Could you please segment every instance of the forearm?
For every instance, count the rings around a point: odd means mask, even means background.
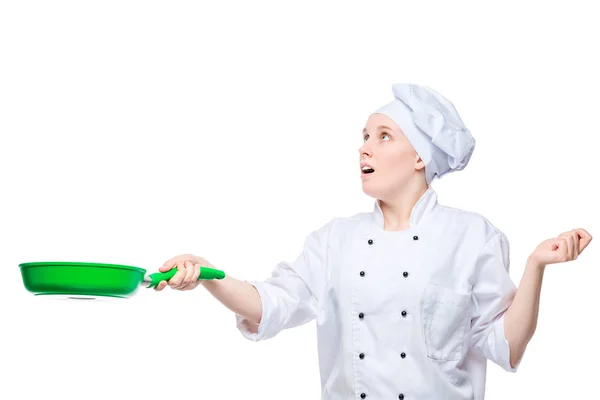
[[[218,300],[226,307],[230,310],[239,315],[246,318],[252,322],[259,323],[262,316],[262,305],[259,293],[254,286],[244,281],[239,280],[230,276],[225,276],[225,278],[218,280],[208,280],[202,281],[202,285]]]
[[[531,339],[536,329],[539,311],[540,297],[541,289],[545,267],[534,263],[528,260],[524,273],[515,296],[511,305],[504,315],[504,324],[505,334],[510,346],[510,360],[512,368],[521,359],[525,351],[527,345]]]

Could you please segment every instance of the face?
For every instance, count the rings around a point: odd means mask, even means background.
[[[373,113],[368,119],[363,132],[363,145],[359,148],[360,158],[362,187],[364,192],[371,197],[384,200],[393,198],[414,179],[424,179],[424,177],[418,177],[419,173],[424,171],[425,165],[408,139],[397,124],[385,114]],[[373,169],[372,173],[363,172],[362,167],[365,163]]]

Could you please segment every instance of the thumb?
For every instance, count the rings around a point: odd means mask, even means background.
[[[167,261],[164,265],[159,268],[159,271],[162,272],[166,272],[172,269],[175,265],[175,261]]]

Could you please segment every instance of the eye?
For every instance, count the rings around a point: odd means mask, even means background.
[[[391,139],[391,137],[388,133],[384,133],[383,132],[382,137],[386,136]]]

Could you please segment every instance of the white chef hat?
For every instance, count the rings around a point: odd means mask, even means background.
[[[436,177],[440,178],[447,173],[464,169],[468,163],[474,150],[475,141],[470,132],[463,123],[457,111],[451,102],[429,87],[413,84],[403,83],[391,85],[395,99],[374,112],[387,115],[401,128],[425,164],[427,185]]]

